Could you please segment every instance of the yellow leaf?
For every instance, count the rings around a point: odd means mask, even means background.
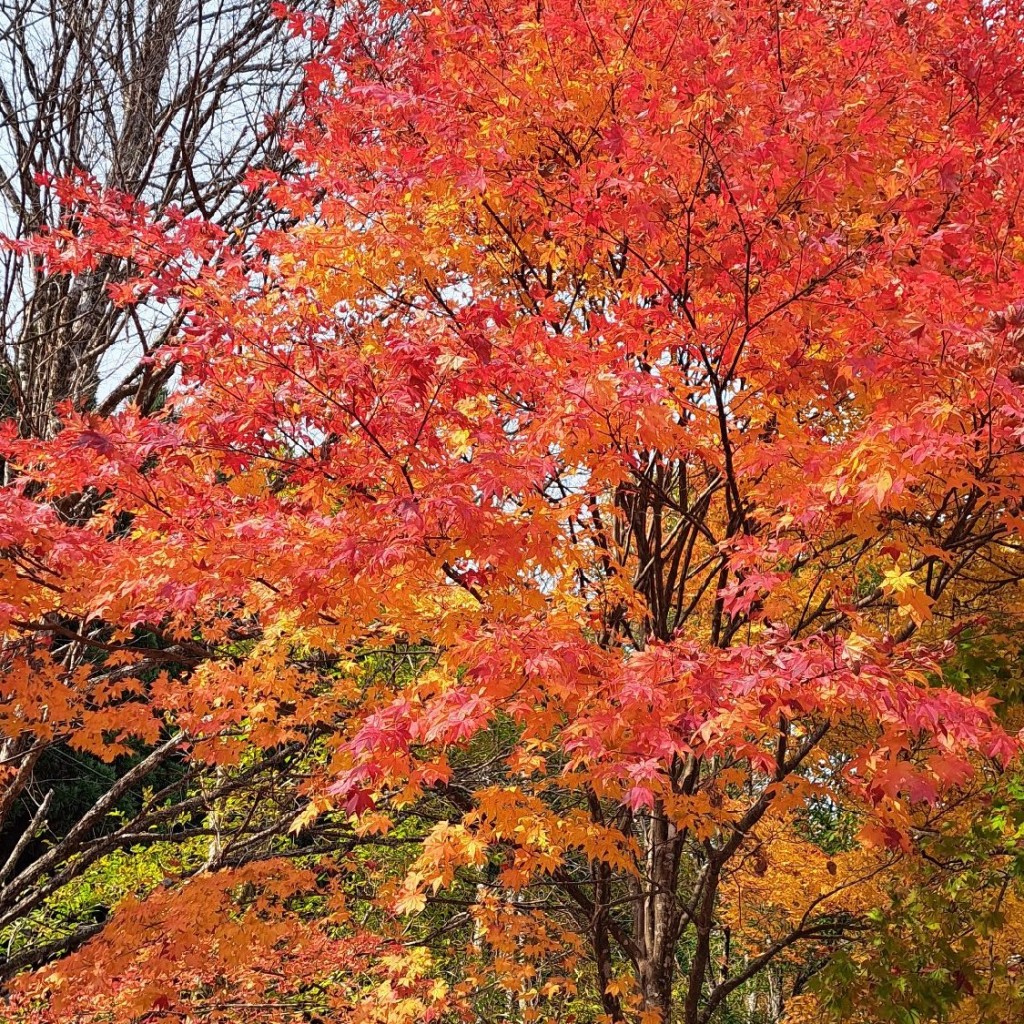
[[[918,625],[931,618],[931,607],[934,602],[925,592],[910,572],[894,569],[886,571],[883,578],[882,589],[884,593],[895,598],[897,605],[911,617]]]

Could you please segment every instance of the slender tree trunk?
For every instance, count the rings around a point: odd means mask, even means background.
[[[676,899],[680,846],[678,832],[668,818],[660,802],[653,807],[646,832],[646,876],[641,897],[637,902],[636,932],[642,954],[639,964],[639,980],[645,1010],[659,1012],[663,1024],[670,1024],[672,1017],[672,993],[679,916]]]
[[[592,938],[601,1000],[604,1011],[613,1022],[619,1022],[625,1020],[619,996],[608,989],[613,980],[611,944],[609,934],[608,907],[611,891],[610,882],[611,872],[606,864],[594,862],[593,869],[594,893],[594,916],[592,924]]]
[[[657,1011],[661,1016],[661,1024],[670,1024],[672,1017],[672,999],[673,965],[671,961],[659,960],[650,960],[641,965],[641,988],[644,1011]]]

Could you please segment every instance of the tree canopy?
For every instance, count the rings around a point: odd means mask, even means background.
[[[150,359],[181,373],[161,410],[126,405],[104,417],[65,404],[55,437],[28,440],[11,424],[1,445],[17,479],[0,493],[1,732],[33,751],[55,743],[121,767],[114,795],[25,868],[16,846],[0,876],[0,934],[16,944],[26,908],[84,921],[68,903],[107,872],[119,876],[82,948],[12,982],[10,1017],[67,1021],[663,1021],[1005,1021],[1019,1015],[1021,775],[1018,663],[1024,507],[1024,11],[1018,3],[785,0],[458,0],[438,6],[388,0],[345,6],[333,22],[280,8],[294,32],[320,42],[284,142],[292,169],[251,168],[244,181],[274,208],[246,238],[174,206],[155,209],[80,172],[52,180],[63,218],[15,245],[54,275],[76,279],[115,258],[133,269],[108,289],[116,304],[165,303],[182,326]],[[99,828],[130,790],[145,812],[130,825]],[[160,785],[131,789],[143,765],[171,773]],[[48,813],[44,799],[23,836],[27,844]]]

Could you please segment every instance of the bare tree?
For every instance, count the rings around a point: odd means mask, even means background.
[[[293,37],[262,0],[0,0],[0,233],[21,237],[56,219],[55,200],[37,180],[41,173],[65,175],[78,170],[151,203],[157,213],[172,203],[231,228],[245,227],[252,215],[254,199],[238,187],[243,170],[254,165],[274,166],[284,158],[277,144],[281,114],[294,98],[311,42]],[[143,311],[119,309],[107,296],[107,285],[125,272],[117,261],[108,261],[86,276],[46,278],[29,258],[7,251],[0,256],[0,414],[13,415],[26,435],[47,436],[56,429],[54,407],[67,399],[105,413],[127,399],[150,405],[165,382],[139,359],[162,343],[171,325]],[[324,7],[329,18],[330,0],[302,0],[291,6]]]

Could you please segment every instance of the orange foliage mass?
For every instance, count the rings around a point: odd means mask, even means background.
[[[742,935],[755,966],[836,942],[835,906],[855,916],[871,906],[874,873],[914,846],[914,813],[939,804],[984,763],[1005,765],[1019,752],[986,694],[940,682],[961,637],[1012,610],[1024,566],[1024,244],[1017,212],[1024,188],[1024,89],[1020,6],[967,3],[569,0],[460,0],[435,7],[391,2],[353,12],[309,74],[290,142],[294,175],[250,174],[280,216],[248,248],[196,220],[157,217],[83,179],[60,183],[69,221],[24,244],[56,272],[83,273],[105,252],[130,252],[140,268],[119,299],[164,298],[182,311],[182,331],[165,353],[183,373],[163,412],[145,417],[131,407],[107,421],[67,409],[61,435],[43,445],[6,435],[3,446],[21,481],[2,492],[3,733],[55,736],[105,756],[178,728],[184,757],[229,770],[252,751],[319,736],[323,752],[303,782],[301,828],[330,813],[387,831],[394,816],[448,801],[377,912],[445,912],[444,893],[463,890],[476,930],[459,998],[472,1003],[489,969],[534,1018],[578,984],[551,962],[558,947],[589,963],[601,1012],[612,1019],[663,1014],[702,1024],[745,979],[713,969],[724,929]],[[407,963],[371,925],[297,927],[278,905],[238,910],[226,884],[299,883],[266,863],[196,880],[120,910],[110,928],[47,981],[85,1018],[107,1011],[124,1020],[212,1000],[220,982],[270,1004],[270,967],[296,985],[322,976],[390,978]],[[813,795],[853,811],[862,830],[851,852],[829,858],[793,824]],[[404,674],[375,675],[366,665],[405,644],[431,651]],[[410,1020],[434,1006],[416,974],[405,988],[380,980]],[[386,1010],[358,1004],[343,980],[334,1019],[374,1020]]]

